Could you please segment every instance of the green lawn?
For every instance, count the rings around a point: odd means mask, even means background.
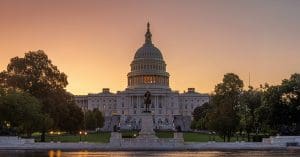
[[[214,138],[216,142],[217,141],[218,141],[222,142],[223,140],[223,139],[216,135],[213,137],[212,135],[210,136],[209,134],[201,133],[187,132],[189,133],[184,133],[184,135],[183,136],[185,141],[188,142],[205,142],[209,141],[210,137],[212,141],[213,139]]]
[[[156,136],[160,138],[173,138],[174,136],[173,132],[156,132]]]
[[[93,133],[85,135],[73,135],[67,134],[57,135],[53,135],[47,134],[46,137],[46,142],[51,142],[49,141],[58,142],[56,141],[65,142],[78,142],[83,141],[99,143],[109,143],[110,133],[106,132],[102,132],[100,133]],[[40,136],[34,136],[36,140],[36,141],[40,141]]]
[[[109,132],[102,132],[100,133],[92,133],[85,135],[80,136],[78,135],[63,134],[61,135],[54,134],[54,135],[47,134],[46,137],[46,142],[51,142],[49,141],[58,142],[56,141],[65,142],[80,142],[80,140],[84,142],[84,141],[98,143],[108,143],[111,135]],[[214,140],[219,142],[223,142],[223,139],[217,135],[213,136],[208,134],[203,133],[185,132],[183,136],[184,137],[184,141],[189,142],[206,142],[210,140],[212,141],[214,138]],[[174,135],[173,132],[156,132],[156,136],[160,138],[173,138]],[[125,138],[134,138],[138,136],[138,132],[136,131],[129,131],[125,132],[122,132],[122,137]],[[40,141],[40,135],[38,134],[34,134],[33,137],[37,140],[35,141]],[[232,142],[236,141],[236,137],[232,137],[231,140]],[[246,138],[244,138],[243,141],[246,141]],[[241,140],[241,138],[238,139]]]
[[[224,140],[220,136],[216,135],[211,135],[203,133],[189,132],[185,133],[184,134],[184,141],[189,142],[205,142],[212,141],[223,142]],[[233,142],[237,141],[237,138],[235,137],[231,137],[231,142]],[[246,137],[243,138],[239,137],[239,141],[244,140],[242,141],[247,141]]]
[[[134,138],[138,136],[139,135],[138,131],[123,131],[125,132],[120,132],[122,133],[122,137],[125,138]]]

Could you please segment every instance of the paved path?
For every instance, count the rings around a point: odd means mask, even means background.
[[[99,143],[44,143],[22,144],[0,144],[0,150],[50,150],[54,149],[65,150],[277,150],[288,149],[288,147],[281,145],[275,145],[258,142],[249,142],[237,143],[233,142],[227,143],[220,142],[212,143],[207,143],[185,142],[184,144],[176,146],[152,145],[139,145],[127,147],[128,146],[118,146],[112,145],[108,143],[107,144]],[[293,147],[293,149],[299,149],[299,147]]]

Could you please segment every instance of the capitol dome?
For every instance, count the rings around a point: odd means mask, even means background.
[[[145,43],[142,47],[138,49],[134,57],[134,59],[145,59],[149,58],[154,59],[163,60],[163,57],[159,49],[155,47],[152,43]]]
[[[128,73],[128,88],[149,88],[147,87],[156,88],[169,88],[169,74],[166,70],[166,65],[162,54],[158,48],[156,48],[152,42],[152,35],[150,31],[150,25],[148,22],[147,27],[147,31],[145,35],[145,42],[142,47],[137,50],[135,54],[134,58],[131,64],[131,72]]]

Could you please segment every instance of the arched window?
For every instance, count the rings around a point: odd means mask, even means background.
[[[165,123],[167,123],[168,125],[169,121],[168,118],[165,118]]]

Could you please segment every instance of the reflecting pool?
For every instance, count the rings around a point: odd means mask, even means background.
[[[57,150],[45,151],[31,151],[15,150],[10,151],[0,151],[0,157],[151,157],[155,156],[172,157],[223,157],[227,156],[232,157],[300,157],[300,150],[287,150],[265,151],[61,151]]]

